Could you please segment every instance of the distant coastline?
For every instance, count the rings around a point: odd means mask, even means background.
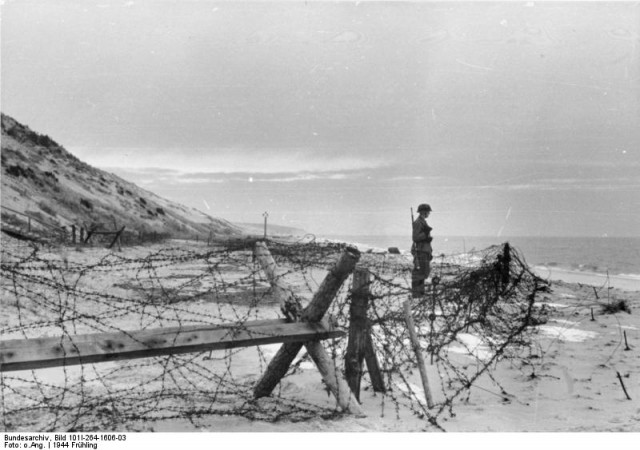
[[[493,245],[509,242],[542,277],[582,283],[599,284],[606,282],[608,276],[610,284],[615,279],[618,286],[624,289],[640,290],[640,237],[497,237],[435,236],[433,243],[435,255],[453,255],[482,250]],[[391,247],[396,247],[403,252],[410,252],[411,236],[389,235],[325,235],[327,239],[352,243],[357,246],[385,250]]]

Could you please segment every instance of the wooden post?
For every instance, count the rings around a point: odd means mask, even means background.
[[[359,250],[352,248],[347,248],[335,265],[331,268],[309,304],[304,310],[300,317],[301,321],[315,322],[321,320],[341,286],[352,271],[360,257]],[[254,397],[259,398],[270,395],[273,390],[286,373],[291,363],[302,347],[302,343],[287,343],[282,346],[270,362],[264,374],[254,389]]]
[[[365,349],[365,361],[367,365],[367,369],[370,377],[374,392],[384,393],[386,390],[383,377],[380,368],[377,356],[374,349],[371,334],[371,330],[370,327],[366,336]]]
[[[333,362],[319,341],[309,341],[304,344],[309,354],[319,370],[326,385],[334,395],[340,408],[344,411],[348,411],[357,415],[364,415],[363,411],[349,386],[338,372]]]
[[[80,230],[80,242],[84,242],[85,240],[85,236],[84,238],[85,232],[85,231],[84,227],[81,227]]]
[[[254,254],[268,280],[269,281],[275,297],[280,300],[281,310],[288,320],[294,321],[299,318],[302,311],[302,306],[300,302],[295,296],[289,286],[283,280],[284,274],[278,271],[276,263],[264,242],[258,242],[255,243]]]
[[[429,385],[425,364],[417,334],[416,332],[411,310],[410,300],[406,300],[404,303],[404,307],[405,319],[414,351],[416,355],[418,367],[420,372],[421,377],[428,408],[433,408],[433,401]]]
[[[266,241],[267,235],[267,224],[268,212],[264,212],[263,214],[264,220],[264,238]]]
[[[345,357],[345,375],[351,389],[358,400],[360,400],[360,391],[361,379],[363,371],[363,363],[368,332],[369,332],[367,315],[369,291],[370,275],[368,271],[363,269],[356,269],[354,272],[351,290],[350,319],[349,326],[349,337]]]
[[[625,395],[628,400],[631,400],[631,398],[628,393],[624,384],[621,374],[617,371],[616,373]]]
[[[74,224],[71,225],[72,233],[72,243],[75,244],[76,244],[76,225]]]
[[[360,252],[355,248],[350,247],[344,250],[340,258],[330,270],[321,284],[318,289],[312,300],[302,313],[301,320],[304,321],[314,322],[322,319],[328,309],[339,289],[354,269],[360,257]]]
[[[363,360],[366,361],[368,371],[375,392],[385,392],[385,386],[371,337],[371,326],[367,316],[367,312],[371,295],[370,290],[371,277],[369,271],[364,269],[355,269],[352,285],[352,301],[350,307],[350,317],[349,338],[345,358],[345,375],[351,389],[359,401],[361,381],[363,371]]]
[[[625,343],[625,347],[624,350],[627,351],[631,350],[631,348],[629,346],[627,338],[626,330],[623,330],[624,339]]]

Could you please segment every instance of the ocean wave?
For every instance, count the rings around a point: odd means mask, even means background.
[[[600,266],[593,264],[569,264],[552,261],[539,264],[534,264],[534,267],[552,270],[559,270],[579,273],[591,275],[590,274],[605,276],[612,276],[626,278],[640,279],[640,273],[626,273],[620,272],[620,269],[611,268],[606,266]]]
[[[616,287],[625,290],[640,291],[640,275],[636,274],[614,274],[598,273],[568,269],[562,268],[536,265],[532,267],[538,275],[545,279],[587,284],[587,285]]]

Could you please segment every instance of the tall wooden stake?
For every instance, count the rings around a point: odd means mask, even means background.
[[[369,299],[368,298],[368,288],[370,281],[370,275],[367,270],[357,269],[354,273],[353,277],[350,309],[349,338],[345,358],[345,375],[352,391],[358,400],[360,400],[360,389],[367,336],[369,331],[368,326],[367,311]]]
[[[406,300],[404,303],[404,307],[405,319],[414,351],[416,355],[417,363],[421,377],[428,408],[433,408],[433,400],[429,385],[425,364],[417,334],[416,332],[411,310],[410,300]]]
[[[355,269],[352,285],[352,301],[350,307],[350,317],[349,338],[345,358],[345,375],[351,389],[359,401],[359,397],[363,368],[363,360],[366,361],[374,392],[385,392],[385,387],[371,338],[371,327],[367,315],[370,296],[370,272],[364,269]]]

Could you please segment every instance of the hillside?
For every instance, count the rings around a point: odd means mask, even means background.
[[[224,220],[211,217],[199,211],[162,198],[115,175],[93,167],[81,161],[48,136],[41,135],[6,115],[2,114],[2,142],[1,151],[2,181],[1,200],[3,221],[18,222],[24,218],[13,211],[22,212],[47,224],[60,227],[73,225],[111,230],[125,225],[128,231],[164,233],[176,237],[198,234],[208,236],[211,231],[216,235],[236,235],[242,232],[238,227]]]

